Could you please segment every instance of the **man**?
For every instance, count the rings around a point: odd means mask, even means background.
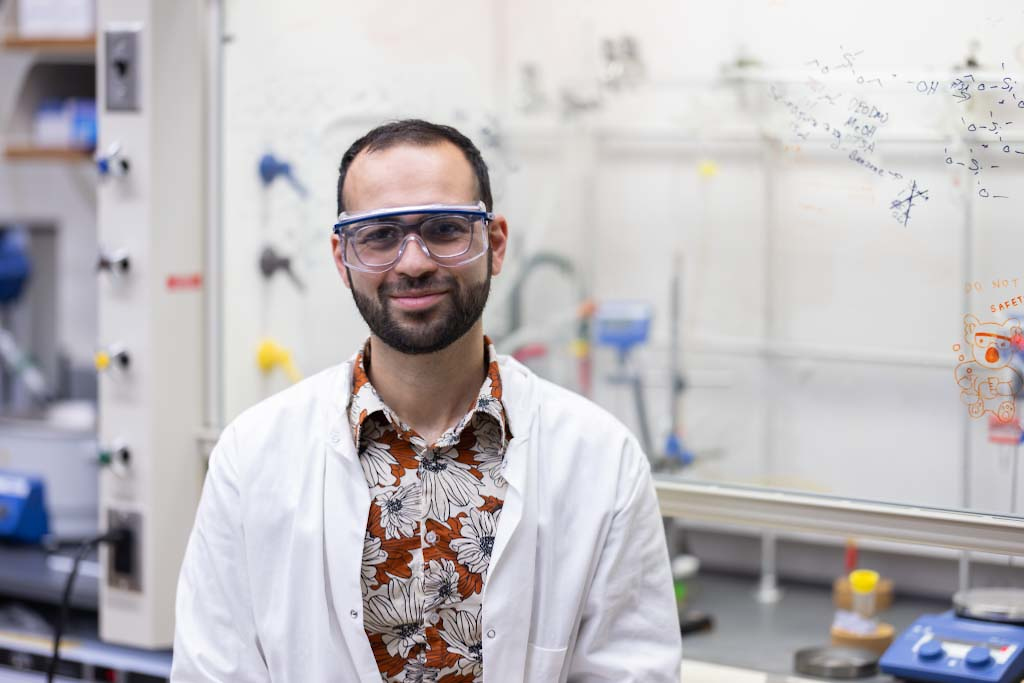
[[[178,587],[173,681],[394,682],[474,683],[592,681],[660,683],[679,680],[680,636],[663,531],[645,457],[628,431],[610,415],[584,399],[537,378],[516,361],[495,354],[480,323],[492,276],[502,271],[508,230],[504,217],[493,214],[487,167],[472,142],[454,129],[410,119],[382,125],[353,144],[342,159],[338,184],[339,217],[331,243],[335,264],[372,334],[357,356],[250,408],[226,428],[214,452]]]

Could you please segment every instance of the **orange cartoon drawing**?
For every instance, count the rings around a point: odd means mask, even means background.
[[[962,362],[954,369],[963,402],[968,406],[970,416],[980,419],[986,412],[994,414],[1001,422],[1010,422],[1015,416],[1014,397],[1020,392],[1024,380],[1019,371],[1009,365],[1016,349],[1024,345],[1020,323],[1014,319],[1004,323],[982,322],[975,316],[969,315],[964,318],[964,338],[970,348],[970,355],[965,350],[959,357]],[[956,352],[960,350],[960,344],[953,347]]]

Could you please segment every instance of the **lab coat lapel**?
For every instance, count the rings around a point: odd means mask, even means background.
[[[524,680],[533,601],[537,528],[536,497],[535,493],[537,460],[536,409],[533,399],[533,377],[518,362],[501,356],[500,367],[504,402],[513,436],[506,453],[504,473],[508,486],[498,525],[483,601],[484,667],[484,683],[515,682]]]
[[[360,581],[363,543],[370,502],[369,493],[355,447],[346,412],[351,376],[351,362],[341,366],[340,376],[324,399],[327,416],[327,448],[324,477],[324,562],[327,569],[327,593],[333,609],[332,633],[336,625],[352,660],[365,682],[379,681],[379,674],[371,648],[362,627],[362,597]]]

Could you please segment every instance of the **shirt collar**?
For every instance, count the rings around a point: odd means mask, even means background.
[[[352,384],[348,405],[348,417],[355,444],[358,449],[363,426],[369,417],[380,414],[397,429],[402,437],[408,439],[420,437],[383,402],[370,382],[367,371],[372,359],[369,337],[353,361]],[[484,335],[487,372],[474,404],[458,423],[439,437],[435,445],[440,448],[447,448],[457,444],[465,427],[478,415],[489,417],[496,422],[502,436],[501,449],[504,453],[511,435],[502,398],[503,391],[497,355],[491,339]]]

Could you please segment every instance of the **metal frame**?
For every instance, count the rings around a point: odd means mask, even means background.
[[[764,529],[821,533],[845,537],[866,538],[1008,555],[1024,555],[1024,519],[836,498],[821,496],[656,478],[655,486],[663,516],[709,521]]]

